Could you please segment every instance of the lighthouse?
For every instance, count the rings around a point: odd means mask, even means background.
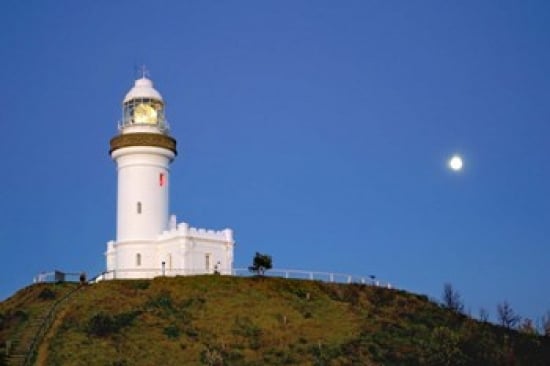
[[[116,162],[118,187],[117,192],[117,242],[129,242],[138,240],[152,240],[161,232],[167,228],[169,209],[169,165],[174,159],[176,155],[176,141],[168,135],[168,128],[164,116],[164,103],[160,94],[154,89],[152,81],[146,78],[137,79],[134,86],[127,94],[123,102],[123,118],[120,127],[120,134],[112,139],[110,143],[110,156]]]
[[[134,85],[125,95],[122,105],[122,119],[118,127],[120,132],[110,140],[109,154],[116,165],[117,173],[116,239],[107,243],[105,279],[124,278],[150,278],[158,276],[185,275],[212,273],[232,274],[234,241],[232,230],[228,228],[216,231],[190,227],[186,222],[178,223],[175,215],[170,215],[170,166],[177,154],[176,141],[170,134],[165,115],[165,102],[160,93],[154,88],[153,81],[144,76],[135,81]]]

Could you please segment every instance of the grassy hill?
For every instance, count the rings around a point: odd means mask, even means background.
[[[24,343],[36,333],[36,324],[59,299],[74,291],[56,310],[53,322],[37,350],[36,363],[42,365],[343,365],[550,365],[550,339],[509,330],[486,323],[482,323],[442,308],[425,297],[401,291],[354,284],[347,285],[275,278],[246,278],[219,276],[198,276],[144,280],[108,281],[78,289],[76,284],[43,284],[27,287],[0,304],[0,345],[9,339]],[[13,358],[9,362],[17,364]]]

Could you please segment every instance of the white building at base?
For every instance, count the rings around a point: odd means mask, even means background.
[[[119,129],[120,133],[110,140],[110,156],[117,164],[117,223],[116,240],[107,242],[106,261],[106,272],[102,279],[149,278],[165,276],[204,274],[217,272],[224,274],[232,274],[234,241],[232,229],[217,231],[193,228],[186,223],[177,223],[175,215],[169,216],[170,164],[177,155],[176,140],[169,135],[169,130],[165,118],[165,105],[162,97],[149,78],[142,77],[126,95],[123,102],[123,117]]]

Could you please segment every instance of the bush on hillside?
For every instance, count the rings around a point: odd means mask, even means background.
[[[132,287],[137,290],[146,290],[149,288],[150,284],[150,280],[136,280],[132,282]]]
[[[133,321],[141,312],[137,311],[133,311],[131,312],[122,313],[114,316],[102,312],[95,315],[88,321],[87,330],[88,334],[93,336],[104,337],[112,334],[117,333],[123,328],[131,325]]]
[[[23,321],[24,321],[28,320],[29,316],[29,315],[26,311],[22,310],[17,310],[16,312],[15,310],[14,316],[19,319]]]
[[[149,308],[156,308],[160,309],[169,310],[169,311],[173,310],[173,302],[171,296],[169,292],[162,292],[154,298],[150,299],[147,303],[146,306]]]
[[[38,298],[42,300],[52,300],[56,298],[56,292],[51,289],[47,287],[46,287],[39,293]]]
[[[175,339],[179,337],[180,335],[180,331],[177,325],[172,324],[164,328],[163,333],[170,339]]]

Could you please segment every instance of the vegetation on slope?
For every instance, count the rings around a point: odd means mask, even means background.
[[[38,331],[42,326],[53,305],[77,287],[75,283],[61,283],[59,284],[39,284],[22,289],[13,296],[0,304],[0,365],[7,363],[7,358],[2,357],[8,353],[13,357],[24,357],[33,343]]]
[[[107,281],[91,286],[79,292],[63,312],[43,347],[47,347],[45,365],[355,365],[547,365],[550,358],[550,338],[524,334],[486,323],[478,322],[429,301],[426,297],[395,290],[355,284],[347,285],[275,278],[242,278],[212,275],[193,277],[161,278],[146,280]],[[35,305],[36,297],[23,301],[21,292],[0,305],[1,314],[13,314],[15,303],[23,312]],[[2,341],[19,326],[13,319],[6,323],[0,314],[0,337]],[[35,285],[23,291],[34,291]]]

